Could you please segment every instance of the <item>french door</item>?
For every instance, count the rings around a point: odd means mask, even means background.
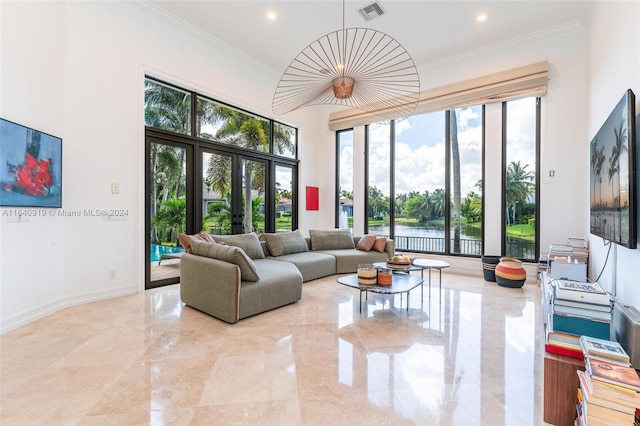
[[[243,152],[226,146],[218,146],[183,136],[165,135],[160,132],[148,131],[146,139],[146,188],[148,196],[146,202],[146,289],[179,283],[179,259],[182,248],[177,238],[178,233],[194,234],[203,230],[213,235],[226,235],[253,232],[257,233],[290,231],[297,228],[297,189],[296,182],[297,168],[294,162],[280,161],[260,153]]]
[[[146,161],[147,170],[146,179],[147,206],[146,211],[146,235],[147,239],[145,256],[146,262],[146,289],[179,282],[179,257],[183,250],[178,240],[178,234],[193,228],[193,173],[189,172],[193,169],[193,149],[191,145],[159,138],[147,138],[146,146],[147,150]]]
[[[224,235],[253,232],[261,233],[266,231],[265,225],[269,212],[265,203],[268,197],[266,193],[268,174],[268,163],[263,160],[252,159],[241,155],[203,149],[200,156],[201,160],[201,166],[202,208],[198,217],[203,229],[212,234]]]

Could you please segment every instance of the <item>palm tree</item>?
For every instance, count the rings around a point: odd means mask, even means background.
[[[451,109],[450,114],[449,126],[451,143],[452,157],[453,181],[453,208],[454,230],[454,243],[453,252],[458,253],[460,252],[461,220],[461,183],[460,160],[459,146],[457,134],[458,132],[458,126],[455,109]]]
[[[602,173],[604,162],[606,158],[604,154],[604,147],[605,146],[601,147],[596,156],[597,158],[595,169],[597,180],[598,178],[599,190],[599,205],[603,204],[602,203],[602,197],[601,193],[602,187]]]
[[[506,190],[506,216],[508,225],[512,225],[516,223],[515,216],[516,203],[519,201],[525,201],[530,194],[532,194],[534,186],[533,180],[535,179],[535,174],[526,170],[529,164],[522,166],[520,161],[512,161],[507,167]],[[512,218],[509,215],[509,208],[513,209]]]
[[[152,224],[160,230],[161,235],[167,235],[166,240],[175,243],[177,242],[177,234],[185,232],[186,214],[185,216],[186,206],[186,201],[183,199],[179,199],[174,197],[162,202],[160,209],[152,219]]]
[[[597,139],[593,139],[590,145],[590,151],[591,149],[590,156],[591,168],[593,171],[595,177],[596,174],[596,168],[598,160],[597,155],[598,157],[598,152]],[[595,185],[593,185],[593,193],[592,198],[593,202],[591,203],[595,204]]]
[[[152,218],[156,215],[158,209],[158,205],[169,198],[169,194],[170,188],[180,189],[184,183],[182,171],[179,159],[179,148],[166,145],[153,143],[151,146],[151,163],[150,167],[151,179],[151,209],[150,213]],[[151,239],[152,243],[159,243],[156,227],[152,227],[151,234]],[[174,192],[173,196],[177,198],[182,194]]]
[[[215,139],[230,144],[250,149],[264,149],[268,144],[268,137],[264,127],[266,122],[226,107],[215,106],[210,117],[212,121],[218,122],[222,121],[222,124],[215,134]],[[243,165],[244,199],[244,208],[243,223],[245,232],[251,232],[253,228],[253,223],[251,205],[252,189],[258,189],[260,193],[264,193],[265,171],[264,164],[252,161],[245,161]],[[231,157],[219,155],[213,155],[209,163],[206,178],[212,182],[212,188],[220,194],[225,194],[231,191],[231,183],[229,178],[231,174]],[[284,139],[283,135],[280,139]]]
[[[291,127],[278,123],[274,123],[273,129],[273,133],[274,153],[280,155],[284,154],[288,152],[293,152],[295,145],[295,129]]]
[[[445,208],[445,193],[443,188],[437,188],[429,195],[430,217],[432,219],[440,218],[444,216]]]
[[[611,196],[611,208],[614,209],[616,208],[616,204],[615,199],[616,199],[614,190],[613,179],[619,172],[618,155],[616,151],[616,147],[614,145],[612,148],[612,152],[609,158],[608,163],[608,176],[612,191]]]
[[[368,217],[376,219],[382,214],[384,208],[384,204],[385,198],[383,192],[374,186],[368,186]]]
[[[612,175],[617,176],[618,180],[617,186],[620,190],[620,157],[627,150],[627,146],[625,143],[627,139],[626,130],[624,126],[625,119],[621,119],[619,130],[614,128],[615,142],[612,148],[612,153],[609,162],[609,179],[612,180]],[[620,199],[621,195],[619,190],[617,201],[617,206],[613,203],[612,207],[620,208],[621,206]],[[614,200],[616,199],[614,191],[614,187],[612,187],[612,195]]]
[[[216,218],[215,222],[220,233],[223,234],[227,232],[230,233],[231,229],[231,218],[232,218],[230,201],[230,196],[225,199],[209,204],[208,209],[207,215],[203,219],[203,229],[206,223],[210,218],[214,217]]]

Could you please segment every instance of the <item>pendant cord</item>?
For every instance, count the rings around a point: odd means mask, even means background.
[[[342,22],[343,40],[343,45],[342,72],[342,77],[344,78],[346,66],[346,41],[345,20],[345,1],[347,0],[343,0],[343,12],[342,10],[343,16]]]

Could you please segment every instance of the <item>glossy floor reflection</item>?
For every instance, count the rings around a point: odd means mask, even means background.
[[[442,295],[436,285],[421,306],[419,289],[412,291],[408,313],[405,298],[370,294],[360,315],[358,291],[335,283],[336,276],[303,284],[303,301],[229,325],[181,304],[178,285],[155,289],[141,294],[72,307],[0,336],[0,425],[167,424],[366,425],[535,425],[542,424],[542,350],[538,286],[530,283],[522,289],[503,288],[479,278],[444,272]]]

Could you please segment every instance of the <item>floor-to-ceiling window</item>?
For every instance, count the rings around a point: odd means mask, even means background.
[[[538,201],[538,166],[540,111],[540,98],[531,97],[503,103],[503,157],[505,166],[503,172],[504,179],[503,184],[503,253],[508,256],[525,260],[536,260],[539,252],[537,219],[539,210]]]
[[[270,232],[297,229],[297,209],[291,206],[297,198],[297,129],[151,78],[145,78],[145,113],[147,156],[147,186],[150,196],[147,202],[147,257],[149,261],[146,271],[147,288],[179,281],[178,259],[174,253],[182,250],[176,237],[179,232],[196,233],[202,230],[214,234],[230,234],[246,232]]]
[[[353,129],[336,132],[336,162],[337,160],[336,169],[337,173],[336,180],[337,184],[336,193],[336,227],[344,229],[349,228],[353,233],[353,215],[354,181],[353,166],[354,168],[353,135]]]
[[[483,106],[472,106],[449,111],[441,111],[417,115],[387,123],[377,123],[367,126],[368,168],[367,203],[368,232],[392,236],[397,250],[449,254],[480,255],[482,250],[482,152],[484,133]]]
[[[449,126],[450,154],[449,168],[450,190],[450,253],[473,255],[482,255],[482,250],[482,167],[482,151],[484,134],[483,130],[484,111],[481,105],[450,110]]]
[[[394,177],[395,199],[393,235],[398,250],[405,250],[444,253],[445,249],[445,228],[446,136],[446,115],[444,111],[417,115],[394,123]]]
[[[368,233],[383,235],[390,235],[391,164],[391,123],[375,123],[368,126],[367,145],[368,156],[367,161],[368,179],[366,191],[366,210],[367,218],[366,225]]]

